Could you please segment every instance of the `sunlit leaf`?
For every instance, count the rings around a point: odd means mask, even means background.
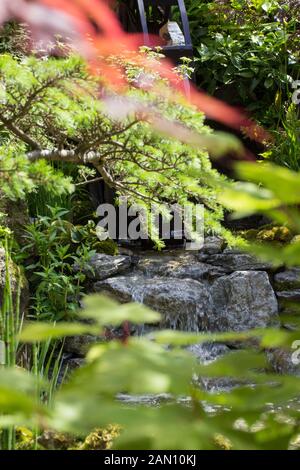
[[[129,321],[136,324],[153,323],[158,323],[160,320],[160,315],[143,305],[135,303],[120,304],[102,295],[89,295],[84,301],[84,309],[78,313],[81,317],[92,318],[97,321],[101,325],[120,325],[125,321]]]
[[[25,326],[20,336],[20,340],[24,342],[41,342],[50,339],[62,338],[66,336],[73,336],[87,334],[100,334],[101,330],[97,327],[90,325],[81,323],[71,322],[73,323],[60,322],[56,324],[45,323],[41,322],[38,322]]]

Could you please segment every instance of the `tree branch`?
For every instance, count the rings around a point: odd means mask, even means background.
[[[40,148],[37,142],[36,142],[30,137],[20,129],[16,126],[14,125],[12,121],[6,118],[1,114],[0,115],[0,120],[5,126],[10,131],[21,140],[29,145],[31,148],[38,149]]]
[[[37,150],[27,153],[27,158],[32,162],[36,161],[40,159],[44,159],[48,161],[64,161],[76,163],[96,163],[100,160],[102,155],[98,152],[94,151],[86,152],[85,154],[81,154],[74,150],[65,150],[53,149],[51,150]]]

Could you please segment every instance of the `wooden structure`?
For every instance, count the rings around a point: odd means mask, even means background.
[[[139,32],[143,33],[144,39],[144,44],[151,47],[151,35],[160,35],[162,38],[161,32],[165,26],[166,29],[170,24],[170,29],[174,28],[178,38],[181,34],[182,41],[176,41],[172,45],[172,36],[170,43],[162,46],[163,53],[177,64],[181,57],[193,57],[193,50],[188,19],[186,10],[184,0],[124,0],[120,3],[119,10],[119,18],[126,32]],[[175,6],[179,11],[182,28],[182,33],[177,24],[172,21],[172,14]]]

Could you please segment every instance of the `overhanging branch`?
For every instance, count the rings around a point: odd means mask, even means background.
[[[49,161],[63,161],[75,163],[98,163],[101,158],[100,152],[92,151],[87,152],[83,154],[79,154],[76,150],[52,149],[50,150],[37,150],[27,153],[27,158],[32,162],[42,159]]]

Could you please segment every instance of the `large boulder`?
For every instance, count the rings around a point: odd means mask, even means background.
[[[163,318],[162,323],[163,327],[185,331],[201,331],[209,329],[209,319],[212,312],[212,302],[209,288],[204,284],[192,279],[183,279],[179,281],[176,279],[171,278],[169,279],[154,279],[148,282],[144,289],[143,298],[143,303],[161,313]]]
[[[132,301],[143,303],[162,314],[162,326],[170,328],[188,331],[242,331],[252,328],[259,328],[279,324],[277,300],[266,272],[254,271],[243,271],[220,277],[211,284],[191,279],[177,279],[173,277],[160,277],[148,278],[138,273],[125,276],[118,276],[95,283],[94,288],[97,292],[105,293],[124,303]]]
[[[96,291],[108,294],[122,302],[136,301],[143,303],[162,314],[162,327],[182,330],[187,331],[201,331],[209,329],[209,319],[212,312],[212,304],[210,290],[206,284],[190,279],[184,279],[180,280],[173,278],[156,278],[148,279],[139,275],[128,276],[124,276],[108,279],[102,282],[96,283],[94,287]]]
[[[242,331],[255,328],[261,328],[279,324],[278,309],[277,299],[273,290],[266,272],[254,271],[239,271],[229,275],[218,278],[212,285],[212,296],[214,307],[212,316],[209,320],[213,330],[222,331]]]

